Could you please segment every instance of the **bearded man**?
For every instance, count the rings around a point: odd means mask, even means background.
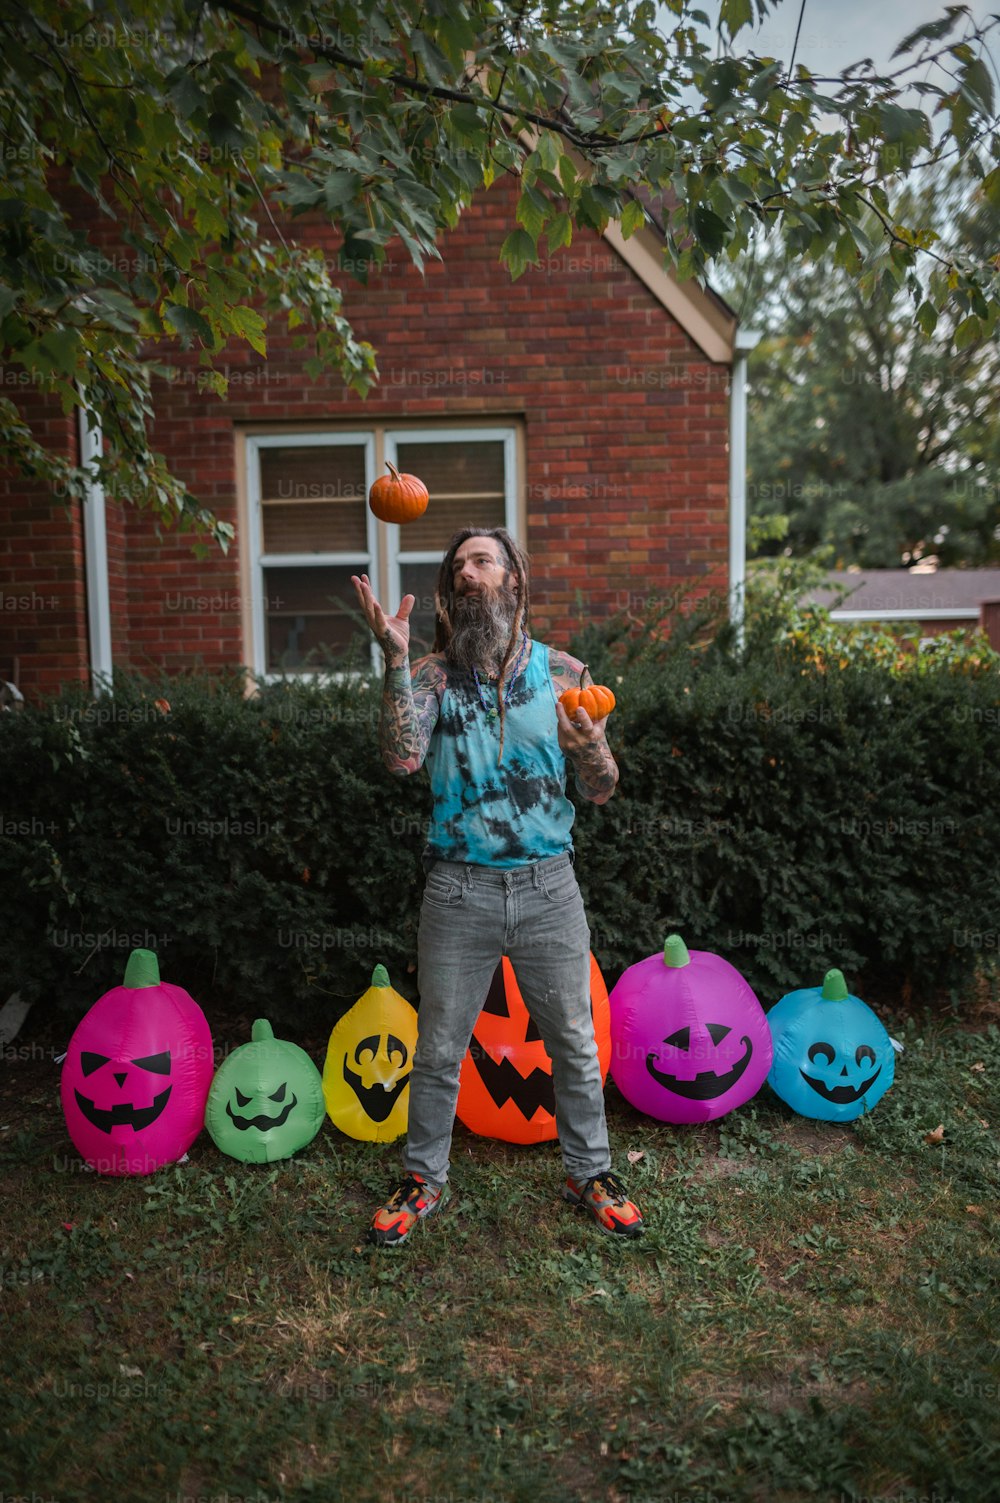
[[[618,781],[618,768],[607,744],[604,719],[593,722],[582,707],[571,722],[558,698],[579,683],[580,662],[530,637],[528,562],[505,529],[467,529],[453,537],[439,571],[435,651],[409,665],[409,618],[415,597],[404,596],[396,616],[385,616],[365,575],[352,578],[362,609],[386,659],[379,743],[386,767],[402,776],[428,766],[434,806],[423,861],[426,877],[418,936],[418,1038],[411,1077],[404,1178],[371,1222],[368,1239],[383,1248],[402,1245],[420,1219],[438,1210],[447,1179],[461,1064],[501,955],[510,957],[525,1002],[551,1058],[557,1128],[567,1178],[563,1196],[592,1215],[601,1230],[616,1237],[636,1237],[644,1223],[610,1166],[610,1154],[590,998],[590,932],[574,872],[571,830],[576,810],[566,795],[567,763],[573,768],[577,792],[595,804],[608,802]]]

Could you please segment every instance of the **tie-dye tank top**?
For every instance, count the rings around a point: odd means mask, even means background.
[[[498,766],[499,715],[488,715],[488,709],[496,710],[496,686],[483,683],[482,701],[472,674],[448,667],[439,716],[426,757],[434,802],[425,855],[430,858],[505,868],[536,862],[572,850],[571,829],[576,811],[565,793],[567,764],[557,738],[556,695],[549,669],[549,650],[543,643],[532,642],[527,666],[515,682],[506,705],[503,760]]]

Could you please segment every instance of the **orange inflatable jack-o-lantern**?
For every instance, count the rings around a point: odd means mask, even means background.
[[[513,1143],[528,1144],[554,1140],[557,1134],[551,1059],[521,995],[510,960],[505,956],[496,970],[462,1067],[457,1108],[458,1119],[473,1132]],[[611,1057],[609,995],[596,961],[591,954],[591,1002],[602,1081],[606,1078]]]

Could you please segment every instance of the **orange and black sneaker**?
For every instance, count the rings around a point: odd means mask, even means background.
[[[442,1189],[431,1187],[423,1177],[415,1173],[408,1173],[388,1200],[376,1213],[367,1234],[368,1240],[378,1246],[394,1248],[403,1244],[418,1221],[438,1210],[441,1203]]]
[[[637,1207],[627,1197],[624,1187],[615,1175],[608,1171],[585,1181],[582,1185],[569,1178],[563,1191],[564,1198],[572,1203],[589,1211],[601,1231],[608,1235],[629,1238],[639,1237],[644,1229],[642,1217]]]

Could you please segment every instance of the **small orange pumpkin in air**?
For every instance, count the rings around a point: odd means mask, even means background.
[[[390,473],[381,477],[373,483],[369,493],[369,508],[379,520],[402,525],[414,521],[426,510],[429,500],[428,490],[419,477],[406,473],[400,473],[392,462],[386,461]]]
[[[585,688],[583,684],[584,674],[589,674],[589,667],[584,663],[580,673],[580,687],[567,690],[560,696],[560,701],[570,719],[574,718],[579,708],[583,708],[592,720],[602,719],[614,709],[616,702],[613,692],[605,686],[592,683]]]

